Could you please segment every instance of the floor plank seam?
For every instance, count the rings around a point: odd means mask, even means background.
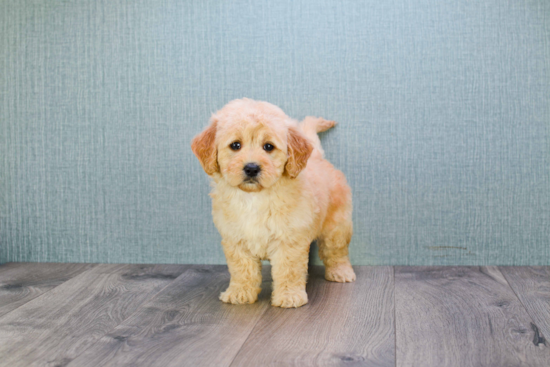
[[[33,298],[29,299],[29,300],[4,314],[0,316],[0,320],[1,320],[8,315],[29,303],[42,297],[46,295],[50,292],[56,289],[62,285],[63,285],[77,277],[81,276],[93,270],[99,264],[92,264],[91,268],[80,273],[68,279],[48,290],[40,294]]]
[[[192,266],[190,266],[185,270],[181,274],[166,285],[153,295],[142,302],[137,309],[125,318],[115,325],[94,342],[88,345],[87,348],[83,349],[82,352],[75,356],[72,360],[75,360],[100,341],[104,336],[108,334],[114,330],[120,325],[137,313],[137,312],[141,310],[142,306],[144,305],[155,297],[161,292],[178,279],[192,269]]]
[[[263,317],[267,312],[269,308],[273,306],[269,305],[264,310],[261,315],[258,319],[254,324],[246,338],[243,342],[240,347],[237,351],[232,359],[230,365],[229,363],[228,367],[232,367],[235,360],[241,351],[243,347],[247,342],[258,324]]]
[[[506,272],[501,271],[501,267],[499,265],[498,269],[506,281],[509,287],[525,310],[527,314],[531,320],[531,326],[533,330],[535,333],[535,339],[540,339],[545,345],[545,342],[549,336],[545,336],[538,325],[537,324],[534,317],[533,316],[530,312],[529,309],[524,303],[512,285],[510,281],[506,275]]]

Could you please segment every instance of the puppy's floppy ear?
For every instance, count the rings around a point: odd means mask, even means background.
[[[201,133],[193,139],[191,146],[193,152],[199,160],[205,172],[209,175],[219,172],[219,167],[217,161],[217,149],[215,145],[215,140],[217,128],[217,120],[213,119],[211,124]]]
[[[301,171],[306,167],[309,158],[312,152],[313,148],[311,144],[297,128],[290,126],[288,132],[287,140],[288,152],[288,159],[285,168],[286,171],[291,178],[296,178]]]

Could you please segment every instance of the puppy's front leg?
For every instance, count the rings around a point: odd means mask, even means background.
[[[298,245],[294,244],[290,245],[286,244],[281,244],[271,258],[273,284],[272,305],[285,308],[297,308],[307,303],[308,299],[306,291],[307,271],[309,256],[309,250],[310,242]]]
[[[261,290],[260,286],[262,281],[261,272],[261,263],[259,259],[251,255],[250,252],[243,248],[241,244],[235,244],[222,241],[223,247],[227,262],[230,275],[230,284],[226,291],[220,294],[220,300],[226,303],[239,304],[248,304],[256,302],[258,295]]]

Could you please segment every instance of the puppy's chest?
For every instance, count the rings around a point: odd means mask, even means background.
[[[213,213],[215,223],[223,237],[235,241],[243,242],[254,253],[262,257],[269,251],[268,247],[275,241],[285,241],[301,226],[307,225],[304,214],[307,209],[300,203],[289,203],[283,202],[274,197],[252,194],[246,194],[230,197],[218,197],[213,200],[214,209]]]
[[[269,236],[276,236],[278,232],[290,229],[292,221],[290,219],[293,215],[294,208],[288,208],[275,201],[263,198],[257,198],[254,196],[251,198],[236,198],[226,202],[227,206],[223,212],[223,221],[227,224],[241,229],[244,236],[262,237]]]

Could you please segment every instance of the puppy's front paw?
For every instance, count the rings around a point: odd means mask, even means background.
[[[329,281],[339,282],[343,283],[348,282],[352,282],[356,280],[356,276],[352,267],[348,264],[340,264],[332,266],[325,268],[325,279]]]
[[[237,304],[250,304],[256,302],[260,289],[251,287],[243,287],[229,286],[226,291],[221,293],[219,298],[222,302],[226,303]]]
[[[272,296],[272,306],[280,307],[285,308],[296,308],[300,307],[304,305],[308,302],[308,298],[307,294],[305,290],[290,290],[286,290],[277,292],[276,290]]]

